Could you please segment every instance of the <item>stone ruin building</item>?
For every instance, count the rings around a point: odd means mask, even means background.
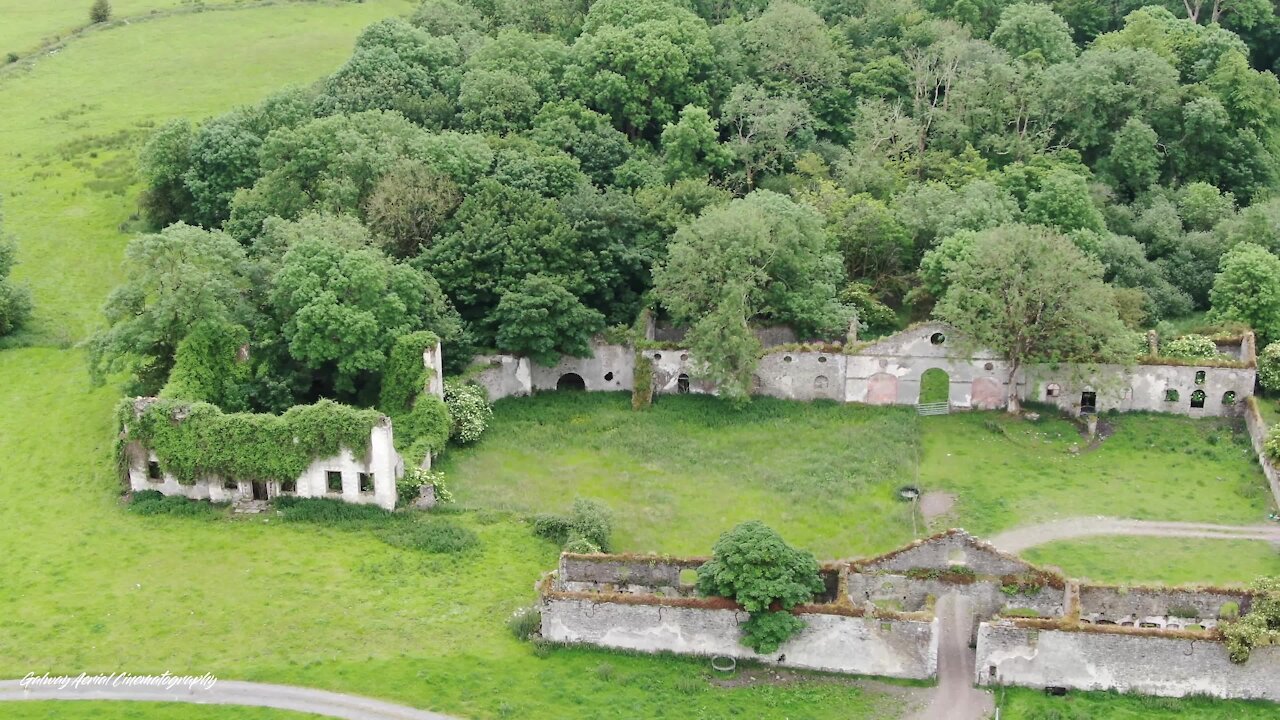
[[[694,572],[707,558],[674,558],[657,556],[562,554],[558,569],[545,577],[538,587],[544,640],[624,650],[754,660],[771,666],[926,680],[937,675],[940,637],[956,624],[943,622],[935,611],[942,598],[963,598],[968,640],[973,653],[974,684],[1117,691],[1176,697],[1194,695],[1280,701],[1280,646],[1256,647],[1245,664],[1233,663],[1215,628],[1221,620],[1249,613],[1252,594],[1241,590],[1115,587],[1083,584],[1001,552],[960,530],[950,530],[878,557],[823,565],[826,592],[792,611],[807,623],[804,630],[770,655],[761,655],[741,644],[739,626],[749,616],[730,600],[697,596]]]

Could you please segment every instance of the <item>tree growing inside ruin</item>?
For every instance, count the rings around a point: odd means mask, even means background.
[[[1254,593],[1249,612],[1238,620],[1225,623],[1221,627],[1232,662],[1242,663],[1247,661],[1254,647],[1273,644],[1280,641],[1280,577],[1259,577],[1252,583]]]
[[[946,293],[935,309],[935,316],[956,328],[964,337],[960,341],[996,351],[1008,362],[1008,409],[1012,414],[1020,409],[1015,379],[1018,372],[1032,362],[1121,362],[1132,358],[1132,349],[1109,288],[1102,280],[1102,264],[1084,254],[1067,238],[1045,227],[1007,224],[977,234],[968,253],[957,257],[948,270]]]
[[[824,589],[817,562],[812,554],[789,546],[775,531],[759,521],[749,521],[740,524],[722,535],[713,547],[713,558],[697,569],[697,589],[702,595],[732,598],[752,616],[743,626],[743,644],[761,653],[773,653],[783,642],[803,630],[804,622],[788,612],[797,605],[809,602]]]

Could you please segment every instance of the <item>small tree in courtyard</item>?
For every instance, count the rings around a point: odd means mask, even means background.
[[[111,19],[112,9],[109,0],[95,0],[90,10],[90,17],[91,23],[95,24],[104,23]]]
[[[791,547],[774,531],[759,521],[749,521],[738,525],[720,537],[713,548],[713,557],[697,570],[697,589],[704,595],[732,598],[752,616],[743,626],[743,644],[760,653],[773,653],[784,642],[801,631],[805,623],[789,612],[796,605],[808,602],[824,588],[817,561],[812,554]]]
[[[1239,663],[1247,661],[1254,647],[1272,644],[1280,642],[1280,577],[1260,577],[1254,581],[1252,588],[1255,593],[1248,613],[1238,620],[1222,624],[1222,630],[1232,661]]]
[[[1109,287],[1102,281],[1103,266],[1083,254],[1068,238],[1045,227],[1006,224],[977,234],[968,253],[956,259],[948,274],[948,287],[934,314],[964,334],[967,342],[999,352],[1008,363],[1009,412],[1019,412],[1016,375],[1026,364],[1040,362],[1120,362],[1131,358],[1130,334],[1120,319]]]

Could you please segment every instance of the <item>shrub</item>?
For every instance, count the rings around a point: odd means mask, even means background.
[[[1280,392],[1280,340],[1266,346],[1259,355],[1257,361],[1258,366],[1257,370],[1259,381],[1263,388],[1273,392]]]
[[[817,562],[812,554],[792,548],[774,531],[759,521],[749,521],[740,524],[720,537],[713,548],[713,557],[697,570],[697,588],[700,594],[732,598],[751,614],[750,627],[744,625],[743,643],[759,652],[771,652],[787,639],[800,631],[804,625],[799,619],[764,619],[763,615],[782,615],[798,604],[808,602],[824,589]]]
[[[112,9],[109,0],[95,0],[90,9],[90,23],[95,24],[104,23],[110,20],[112,13]]]
[[[443,473],[435,472],[418,467],[409,469],[396,483],[398,503],[402,505],[412,504],[420,496],[422,486],[434,486],[437,504],[446,504],[454,502],[454,497],[447,487]]]
[[[1280,462],[1280,425],[1270,428],[1268,436],[1264,443],[1264,450],[1267,456],[1270,457],[1273,461]]]
[[[1255,592],[1249,612],[1240,619],[1224,623],[1220,626],[1232,661],[1238,663],[1247,662],[1253,648],[1259,646],[1280,643],[1280,577],[1261,577],[1254,581],[1252,588]]]
[[[534,534],[561,545],[566,552],[590,553],[608,551],[611,545],[612,517],[607,507],[598,502],[583,498],[579,498],[574,501],[571,511],[568,515],[542,514],[535,515],[532,520]]]
[[[438,397],[425,393],[421,393],[408,413],[393,417],[394,438],[397,446],[408,460],[415,463],[426,457],[428,453],[434,455],[445,448],[452,428],[452,422],[446,405]]]
[[[213,517],[215,508],[208,502],[190,500],[181,496],[166,496],[158,491],[152,490],[143,490],[133,493],[128,506],[129,511],[136,514],[145,516],[156,515],[165,515],[189,517]]]
[[[526,607],[517,609],[506,621],[507,626],[516,638],[523,641],[538,633],[541,626],[541,615],[538,607]]]
[[[389,545],[402,548],[440,554],[459,553],[476,548],[479,544],[479,539],[473,531],[448,520],[436,519],[430,521],[409,523],[394,526],[380,532],[377,536]]]
[[[450,438],[461,444],[473,442],[483,434],[492,416],[492,409],[488,402],[484,388],[474,385],[457,383],[450,381],[444,384],[444,401],[452,420]]]
[[[774,612],[754,613],[742,626],[743,636],[742,640],[743,644],[763,654],[775,652],[783,643],[803,630],[805,623],[797,617],[787,612]]]
[[[8,279],[0,277],[0,337],[9,334],[25,324],[30,317],[32,309],[31,295],[26,288],[14,284]]]
[[[395,518],[392,514],[376,505],[347,503],[339,500],[324,498],[277,497],[274,503],[283,521],[333,526],[354,525],[360,526],[387,524]]]
[[[1165,344],[1161,349],[1162,355],[1179,358],[1215,358],[1219,353],[1217,347],[1211,339],[1202,335],[1188,334],[1174,339]]]
[[[11,64],[17,62],[19,59],[19,55],[15,52],[8,52],[6,55],[6,63]]]

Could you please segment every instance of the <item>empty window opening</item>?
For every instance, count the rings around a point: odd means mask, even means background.
[[[566,373],[559,378],[555,389],[559,390],[582,391],[586,389],[584,379],[579,375],[575,373]]]
[[[238,490],[238,482],[234,480],[225,480],[223,483],[223,489],[233,491]]]
[[[680,355],[680,360],[683,361],[687,361],[689,358],[688,353],[684,353]]]
[[[1166,389],[1165,396],[1165,402],[1177,402],[1179,399],[1179,393],[1176,389],[1170,388]]]
[[[604,380],[607,382],[612,381],[614,378],[614,373],[610,372],[607,372],[604,376]]]
[[[944,343],[946,339],[945,335],[940,332],[934,332],[930,337],[930,342],[934,345],[940,345]]]
[[[661,360],[662,356],[660,353],[654,353],[652,357],[653,357],[654,360]]]
[[[151,481],[158,482],[163,482],[163,475],[159,463],[154,461],[150,462],[148,462],[147,471],[147,476]]]
[[[343,489],[343,484],[342,473],[339,471],[326,471],[326,483],[328,492],[333,493],[341,493]]]
[[[1046,387],[1046,398],[1055,398],[1060,396],[1061,392],[1061,387],[1056,383],[1049,383]]]
[[[1228,391],[1223,394],[1222,400],[1222,405],[1234,405],[1237,399],[1237,395],[1235,391]]]
[[[963,548],[952,548],[948,551],[947,560],[949,565],[965,565],[967,562],[967,555]]]
[[[1096,392],[1091,391],[1087,391],[1081,393],[1081,413],[1096,413],[1097,409],[1097,396]]]
[[[680,374],[677,379],[677,392],[680,394],[688,394],[690,391],[690,377],[686,374]]]
[[[818,358],[818,362],[822,363],[826,363],[829,359],[825,356],[821,356]]]
[[[1206,372],[1202,370],[1196,372],[1195,377],[1195,384],[1199,385],[1203,385],[1206,380]]]
[[[824,389],[828,387],[829,383],[829,379],[825,376],[820,375],[815,377],[814,384],[815,389]]]
[[[359,491],[363,493],[374,492],[374,483],[372,474],[368,473],[359,473]]]
[[[1206,393],[1202,390],[1197,390],[1192,393],[1190,404],[1192,408],[1205,408]]]
[[[281,482],[280,489],[282,493],[296,493],[296,480],[288,480]]]
[[[791,355],[787,355],[783,358],[784,362],[790,363],[793,359]]]
[[[987,371],[992,371],[994,368],[994,364],[990,362],[986,363],[985,362],[984,369]]]

